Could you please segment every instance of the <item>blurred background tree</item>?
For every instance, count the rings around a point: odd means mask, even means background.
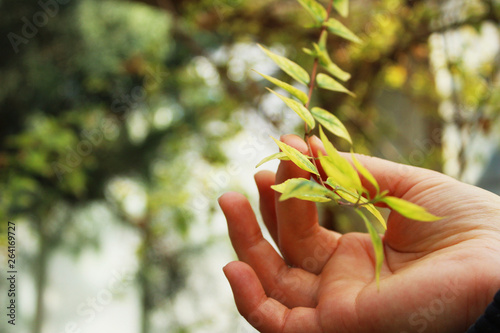
[[[253,68],[270,75],[278,69],[255,47],[258,41],[310,68],[312,61],[300,50],[318,37],[315,31],[303,28],[312,22],[295,0],[136,0],[74,0],[70,1],[0,0],[0,166],[0,221],[15,220],[23,232],[18,250],[26,277],[24,310],[22,328],[35,333],[67,331],[72,318],[60,318],[52,311],[65,307],[53,300],[67,292],[53,281],[51,269],[61,263],[60,253],[71,254],[80,263],[91,248],[100,256],[110,242],[121,240],[113,232],[125,230],[136,238],[125,245],[133,246],[132,284],[128,292],[141,301],[132,305],[137,324],[129,332],[202,332],[235,331],[239,324],[227,292],[224,297],[209,286],[222,277],[218,263],[231,254],[216,203],[217,196],[229,188],[243,191],[255,199],[255,191],[250,184],[252,168],[274,146],[268,136],[295,131],[298,119],[286,118],[282,103],[265,91],[266,82],[249,70]],[[499,77],[500,46],[499,35],[500,2],[492,0],[384,0],[370,1],[352,0],[349,27],[364,40],[360,46],[335,38],[329,40],[333,61],[353,75],[347,86],[357,97],[317,91],[314,101],[337,115],[351,131],[358,152],[442,171],[469,182],[478,181],[489,158],[498,149]],[[349,215],[333,206],[324,209],[322,224],[345,232],[356,229]],[[70,311],[84,332],[86,325],[82,296]],[[192,305],[205,299],[212,312],[198,309]],[[130,261],[124,253],[115,255],[114,261]],[[216,312],[227,312],[226,317],[211,317]],[[70,273],[59,268],[59,272],[72,280]]]

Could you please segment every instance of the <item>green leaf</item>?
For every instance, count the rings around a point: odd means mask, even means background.
[[[331,191],[317,183],[313,181],[302,178],[293,178],[295,179],[290,179],[279,185],[271,186],[274,190],[282,194],[279,200],[282,201],[292,198],[298,198],[298,199],[316,202],[327,202],[331,201],[331,197],[335,195]]]
[[[355,94],[350,91],[341,84],[326,74],[322,73],[318,74],[316,79],[318,84],[318,87],[329,90],[333,91],[346,93],[353,97],[356,97]]]
[[[306,104],[307,103],[309,99],[306,93],[296,88],[289,84],[275,78],[266,75],[254,70],[255,72],[263,77],[267,80],[281,88],[287,91],[292,95],[298,99],[304,104]]]
[[[316,167],[309,161],[308,157],[303,154],[296,149],[274,138],[272,138],[277,144],[281,150],[285,153],[288,158],[300,168],[311,173],[315,174],[319,176],[319,173]]]
[[[270,161],[275,159],[286,160],[290,160],[287,155],[283,152],[279,152],[271,155],[265,158],[256,165],[256,169],[257,168],[266,163]]]
[[[298,0],[298,1],[313,17],[319,24],[323,23],[326,18],[327,14],[327,13],[324,7],[316,1],[314,0]]]
[[[318,43],[319,49],[320,50],[324,52],[327,52],[327,44],[328,34],[326,33],[320,35],[320,39]]]
[[[315,51],[312,50],[307,48],[303,48],[303,50],[302,48],[303,52],[313,57],[316,57],[317,56]]]
[[[284,96],[277,93],[271,89],[267,88],[268,90],[277,96],[286,103],[288,107],[289,107],[299,115],[305,122],[309,127],[312,130],[315,126],[315,121],[309,110],[303,105],[296,101],[290,98],[288,98]]]
[[[331,59],[327,51],[322,49],[317,43],[313,43],[320,65],[332,75],[343,81],[346,81],[350,79],[351,75],[338,67]]]
[[[347,130],[342,122],[335,116],[326,110],[321,108],[315,107],[311,109],[311,113],[316,120],[325,128],[331,133],[348,141],[352,146],[352,140]]]
[[[357,191],[362,192],[363,188],[358,174],[352,165],[344,158],[340,155],[333,145],[328,139],[324,133],[322,127],[320,127],[320,137],[326,150],[327,156],[323,156],[320,151],[319,156],[320,162],[326,174],[333,179],[335,183],[345,188],[350,191],[356,192]]]
[[[387,229],[387,225],[385,220],[380,211],[372,204],[365,203],[369,201],[365,198],[363,196],[361,202],[366,204],[362,205],[364,206],[360,206],[368,211],[377,219],[384,229]]]
[[[324,25],[327,29],[330,32],[345,39],[349,40],[356,43],[362,43],[361,39],[339,21],[335,19],[331,18],[326,22],[325,21]]]
[[[370,171],[363,166],[357,159],[354,153],[351,149],[351,154],[353,162],[356,168],[360,174],[374,186],[378,194],[380,192],[380,188],[375,178],[370,172]]]
[[[334,0],[333,7],[338,11],[341,16],[346,17],[348,16],[349,12],[349,0]]]
[[[403,216],[417,221],[429,222],[433,222],[442,219],[441,217],[438,217],[430,213],[424,208],[420,206],[400,198],[395,197],[391,196],[386,196],[380,200],[385,203],[392,209],[396,211]]]
[[[361,211],[357,210],[355,211],[360,215],[364,222],[366,227],[368,230],[372,243],[374,249],[376,265],[375,266],[375,273],[377,288],[379,288],[380,284],[380,275],[382,266],[384,259],[384,248],[382,240],[380,236],[364,214]]]
[[[310,80],[309,74],[300,66],[294,62],[290,60],[285,57],[278,55],[270,51],[261,45],[259,43],[258,45],[277,65],[290,76],[297,81],[307,86],[309,84]]]

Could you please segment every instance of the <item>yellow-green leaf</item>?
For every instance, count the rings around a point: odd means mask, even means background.
[[[275,159],[286,160],[290,160],[286,154],[282,152],[280,152],[271,155],[265,158],[256,165],[256,169],[257,168],[266,163],[270,161]]]
[[[298,199],[316,202],[326,202],[331,201],[331,197],[336,195],[329,190],[317,183],[313,181],[302,178],[293,178],[295,179],[290,179],[279,185],[271,186],[274,190],[282,194],[279,200],[282,201],[292,198],[298,198]]]
[[[352,145],[352,140],[347,130],[342,122],[335,116],[326,110],[321,108],[315,107],[311,109],[311,113],[316,120],[326,129],[333,134],[346,140]]]
[[[387,229],[387,225],[385,220],[379,210],[372,204],[368,204],[366,198],[362,197],[362,198],[361,202],[366,204],[360,207],[364,208],[372,214],[379,222],[383,227],[385,229]]]
[[[392,209],[396,211],[403,216],[414,220],[426,222],[433,222],[441,219],[441,217],[438,217],[430,213],[424,208],[420,206],[400,198],[395,197],[391,196],[386,196],[380,200],[385,203]]]
[[[357,191],[362,192],[363,190],[359,176],[353,166],[344,158],[340,155],[333,145],[328,139],[324,133],[322,127],[320,127],[320,137],[326,150],[327,156],[323,156],[320,151],[319,156],[320,162],[326,174],[334,180],[334,182],[350,191],[356,192]]]
[[[302,48],[303,52],[313,57],[316,57],[316,55],[315,51],[312,50],[308,48],[303,48],[303,50]]]
[[[274,138],[271,138],[276,142],[279,147],[295,165],[304,170],[314,174],[319,175],[317,168],[309,161],[308,157],[303,154],[296,149]]]
[[[365,215],[361,211],[357,210],[355,211],[360,215],[364,222],[370,236],[374,250],[376,263],[375,268],[375,273],[377,288],[379,288],[380,280],[380,275],[382,266],[384,259],[384,248],[382,240],[380,236]]]
[[[361,39],[339,21],[333,18],[330,18],[326,23],[325,21],[324,25],[327,29],[330,32],[345,39],[349,40],[356,43],[362,43]]]
[[[292,95],[298,99],[304,104],[305,104],[309,101],[307,94],[291,85],[275,78],[261,73],[257,71],[254,71],[263,77],[267,80],[281,88],[287,91]]]
[[[268,90],[277,96],[286,103],[288,107],[289,107],[299,115],[305,122],[309,127],[312,130],[315,126],[315,121],[309,110],[303,105],[296,101],[290,98],[288,98],[282,95],[277,93],[271,89],[267,88]]]
[[[322,52],[327,52],[327,44],[328,34],[325,33],[320,35],[320,39],[318,43],[319,50],[324,51]],[[313,44],[314,46],[314,43]]]
[[[319,74],[318,74],[316,79],[318,84],[318,87],[329,90],[348,94],[353,97],[356,97],[355,94],[350,91],[341,84],[331,77],[325,74],[321,73]]]
[[[313,43],[320,65],[332,75],[343,81],[346,81],[350,79],[351,75],[338,67],[331,59],[327,51],[321,49],[319,45],[315,43]]]
[[[336,158],[336,155],[339,155],[338,152],[331,142],[328,139],[324,132],[322,127],[320,126],[319,130],[320,134],[320,138],[322,142],[326,152],[327,156],[331,156]]]
[[[385,229],[387,229],[387,225],[385,220],[379,210],[365,198],[360,195],[362,194],[356,194],[342,187],[337,186],[337,185],[333,179],[329,178],[326,183],[334,188],[338,188],[337,192],[340,197],[350,203],[354,204],[358,204],[360,207],[365,209],[373,215],[382,226]]]
[[[324,7],[316,1],[314,0],[298,0],[298,1],[313,17],[317,22],[321,24],[326,19],[327,13]]]
[[[378,194],[380,192],[380,188],[375,178],[370,172],[370,171],[363,166],[357,159],[354,153],[351,149],[351,154],[353,162],[356,168],[360,174],[374,186]]]
[[[334,0],[334,4],[333,2],[334,7],[339,13],[341,15],[344,17],[347,17],[349,13],[349,0]]]
[[[259,43],[258,45],[277,65],[285,72],[294,79],[299,82],[307,86],[309,84],[310,80],[309,74],[300,66],[294,62],[290,60],[285,57],[278,55],[270,51],[261,45]]]

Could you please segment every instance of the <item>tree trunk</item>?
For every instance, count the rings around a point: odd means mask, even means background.
[[[148,275],[150,271],[151,232],[148,218],[147,217],[142,225],[143,230],[143,251],[141,257],[140,269],[139,273],[140,275],[140,287],[142,295],[141,296],[141,333],[150,333],[150,320],[149,316],[152,306],[152,301],[150,298],[152,294]]]
[[[44,225],[43,221],[40,221],[39,228],[39,245],[38,258],[37,262],[35,279],[36,287],[36,300],[35,317],[33,325],[33,333],[41,333],[43,325],[44,319],[44,293],[46,285],[47,276],[48,252],[48,243],[47,236],[44,229]]]

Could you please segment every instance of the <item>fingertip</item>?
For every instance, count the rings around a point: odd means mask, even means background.
[[[241,210],[244,204],[248,201],[246,197],[242,194],[237,192],[228,192],[220,196],[218,200],[219,205],[223,212],[226,218],[233,218],[237,212],[234,212]]]
[[[318,151],[321,151],[323,155],[326,155],[326,152],[323,144],[321,140],[315,135],[314,135],[308,139],[311,146],[312,151],[314,156],[316,156],[318,155]]]
[[[312,135],[309,139],[311,144],[314,144],[318,146],[322,146],[323,145],[321,140],[318,136],[314,135]]]
[[[217,200],[219,204],[220,206],[222,202],[224,202],[226,197],[228,196],[229,192],[225,192],[227,193],[222,194]]]
[[[271,171],[266,170],[262,170],[255,174],[254,177],[256,183],[260,191],[262,186],[266,187],[269,185],[274,185],[275,181],[275,173]]]
[[[280,136],[280,140],[282,141],[295,138],[301,140],[301,139],[298,135],[294,134],[284,134]]]
[[[235,266],[237,262],[238,261],[234,261],[227,263],[222,269],[224,274],[229,281],[231,276],[234,270],[233,269]]]
[[[227,192],[222,195],[218,198],[218,202],[220,206],[224,205],[229,202],[233,202],[236,200],[244,199],[246,198],[243,194],[236,192],[234,192],[230,191],[232,192]]]
[[[243,293],[247,295],[243,298],[249,298],[251,293],[248,295],[248,289],[258,288],[260,284],[256,275],[252,268],[247,264],[241,261],[233,261],[223,266],[223,271],[233,290],[233,293],[237,296]]]
[[[262,170],[258,172],[254,175],[254,178],[261,178],[265,177],[274,176],[275,173],[271,171],[267,170]]]
[[[281,183],[286,180],[292,178],[310,178],[310,172],[301,169],[292,161],[281,161],[276,174],[276,183]],[[282,142],[296,149],[301,153],[309,155],[308,146],[303,139],[295,135],[283,135],[281,138]]]
[[[223,270],[226,275],[230,274],[236,270],[241,266],[239,265],[246,265],[240,261],[232,261],[228,263],[223,267]]]
[[[226,192],[219,197],[217,201],[220,207],[224,210],[224,207],[227,200],[229,200],[230,196],[231,196],[231,192]]]

